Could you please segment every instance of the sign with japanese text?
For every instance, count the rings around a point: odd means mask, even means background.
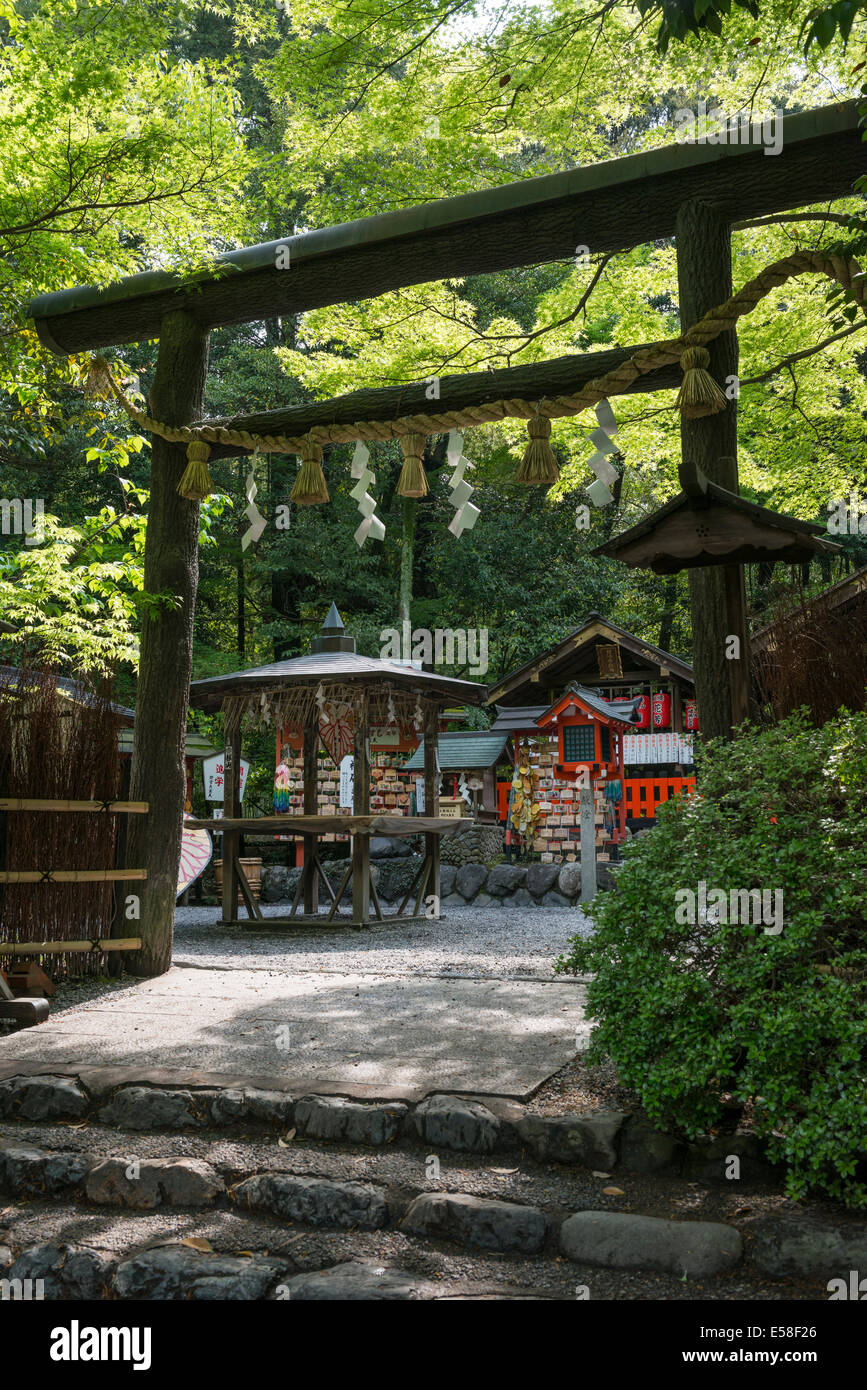
[[[206,799],[210,802],[224,802],[224,754],[218,754],[203,761],[203,769]],[[242,801],[250,766],[248,761],[240,759],[240,797]]]

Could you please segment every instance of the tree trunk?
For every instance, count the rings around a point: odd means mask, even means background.
[[[410,620],[410,613],[413,591],[413,569],[415,534],[418,509],[418,498],[402,497],[402,526],[398,624]]]
[[[141,891],[141,950],[132,957],[131,972],[148,977],[160,974],[170,968],[185,789],[184,751],[191,665],[194,608],[198,576],[199,505],[179,497],[176,488],[186,464],[185,447],[152,437],[151,489],[146,539],[144,585],[149,594],[167,592],[179,600],[178,608],[143,615],[130,796],[149,803],[148,815],[130,818],[128,856],[130,866],[147,870],[148,878]],[[150,402],[150,414],[171,425],[185,425],[201,413],[208,356],[208,336],[186,312],[167,313],[162,323],[158,358]]]
[[[663,591],[664,606],[661,616],[658,643],[659,648],[667,652],[671,651],[671,647],[675,610],[677,599],[677,576],[671,575],[665,580]]]
[[[742,567],[726,581],[727,566],[713,566],[689,571],[696,692],[703,737],[730,737],[736,717],[737,692],[748,678],[749,648],[746,630],[745,601]],[[681,205],[677,218],[677,251],[680,319],[683,331],[732,294],[730,231],[727,221],[707,205],[692,202]],[[732,398],[721,413],[697,419],[681,419],[682,458],[696,462],[709,479],[737,493],[737,400]],[[727,377],[737,375],[738,348],[736,331],[730,329],[708,344],[710,373],[724,389]],[[740,639],[740,655],[736,663],[726,658],[727,637],[734,635]],[[739,603],[731,594],[736,581]]]
[[[245,584],[244,551],[241,545],[241,539],[247,527],[246,519],[242,514],[238,531],[238,549],[236,579],[237,607],[237,651],[242,663],[245,656],[245,638],[246,632],[245,609]],[[238,477],[239,492],[243,495],[245,486],[244,462],[239,462],[237,471]]]

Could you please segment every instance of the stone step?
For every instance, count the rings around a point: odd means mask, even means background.
[[[156,1244],[178,1246],[177,1231],[197,1232],[204,1220],[231,1247],[217,1253],[239,1259],[270,1258],[292,1229],[305,1242],[311,1233],[328,1234],[332,1242],[348,1231],[354,1244],[335,1253],[356,1256],[356,1242],[367,1233],[405,1249],[437,1248],[472,1256],[548,1263],[566,1260],[582,1270],[642,1271],[691,1281],[729,1274],[752,1283],[761,1277],[827,1279],[867,1261],[867,1228],[862,1220],[798,1223],[777,1198],[753,1212],[734,1191],[721,1197],[695,1183],[653,1178],[621,1188],[608,1183],[606,1173],[584,1174],[525,1159],[515,1168],[498,1168],[479,1156],[449,1162],[404,1149],[359,1153],[352,1146],[203,1136],[120,1135],[110,1127],[25,1126],[0,1127],[0,1194],[13,1200],[0,1221],[0,1246],[7,1246],[0,1278],[45,1278],[21,1272],[48,1260],[43,1228],[32,1240],[33,1207],[40,1206],[47,1229],[58,1223],[70,1248],[70,1281],[107,1280],[104,1252],[88,1243],[86,1232],[103,1232],[107,1208],[116,1211],[124,1257]],[[119,1297],[176,1296],[132,1292],[140,1287],[161,1288],[177,1266],[189,1288],[190,1253],[169,1256],[167,1270],[150,1254],[117,1284],[121,1256],[112,1263],[113,1291]],[[238,1287],[237,1297],[278,1297],[275,1281],[287,1272],[262,1265],[216,1267],[201,1288]],[[337,1279],[308,1296],[327,1298]],[[54,1148],[33,1143],[40,1134],[53,1137]],[[393,1296],[374,1293],[375,1283],[358,1297]],[[137,1147],[118,1153],[118,1139]]]
[[[536,1160],[608,1171],[621,1170],[644,1174],[664,1173],[724,1184],[732,1178],[732,1158],[736,1159],[737,1180],[743,1184],[778,1185],[780,1176],[764,1157],[763,1145],[752,1135],[731,1135],[689,1143],[656,1130],[643,1115],[603,1109],[581,1114],[542,1116],[510,1101],[435,1094],[416,1102],[385,1100],[362,1101],[339,1095],[292,1095],[283,1090],[252,1086],[180,1086],[121,1084],[89,1074],[87,1082],[78,1077],[44,1074],[16,1076],[0,1082],[0,1120],[95,1122],[129,1132],[294,1132],[307,1138],[380,1147],[400,1143],[464,1153],[530,1153]]]

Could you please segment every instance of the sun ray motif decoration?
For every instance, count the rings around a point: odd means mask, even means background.
[[[182,836],[177,891],[179,896],[189,888],[206,868],[212,857],[213,847],[210,833],[206,830],[189,828],[186,824],[187,820],[195,819],[185,812]]]
[[[319,731],[320,737],[335,766],[339,767],[342,759],[352,751],[354,723],[353,710],[350,703],[325,701],[320,708]]]

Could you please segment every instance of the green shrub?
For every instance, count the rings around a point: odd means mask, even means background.
[[[588,941],[576,936],[557,970],[592,975],[588,1003],[594,1021],[591,1061],[611,1056],[623,1083],[635,1089],[654,1120],[692,1136],[718,1123],[725,1103],[749,1105],[752,1123],[769,1139],[769,1157],[787,1165],[790,1196],[819,1188],[853,1206],[867,1206],[867,1096],[864,1089],[867,1037],[867,714],[845,712],[818,730],[799,713],[769,731],[746,730],[733,742],[710,742],[699,756],[700,796],[676,798],[661,806],[656,827],[627,848],[614,889],[597,897],[594,908],[595,933]],[[682,889],[696,890],[701,880],[711,889],[783,889],[782,931],[775,936],[758,924],[708,920],[685,923]]]

